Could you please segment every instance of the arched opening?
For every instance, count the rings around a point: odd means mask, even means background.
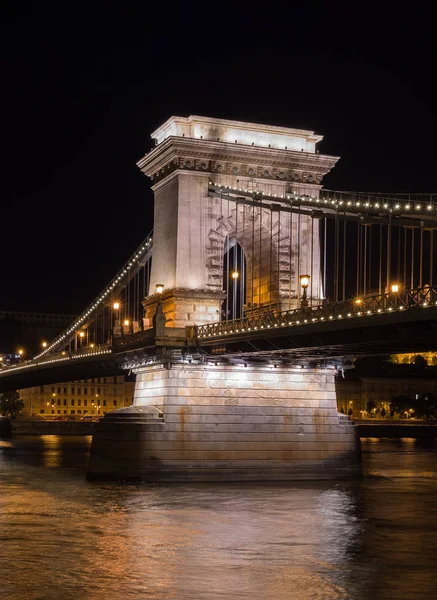
[[[223,266],[223,291],[225,298],[222,304],[221,313],[221,320],[224,321],[234,319],[242,318],[244,315],[246,299],[246,258],[242,248],[235,238],[231,238],[228,236],[225,241],[224,247]]]

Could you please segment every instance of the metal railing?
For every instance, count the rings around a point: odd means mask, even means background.
[[[337,319],[345,319],[375,314],[407,310],[413,308],[423,308],[437,304],[437,287],[431,286],[424,287],[393,293],[370,295],[360,298],[354,298],[343,301],[322,304],[278,312],[270,311],[254,316],[197,326],[195,330],[198,339],[212,338],[240,334],[281,327],[298,326],[306,324]]]
[[[112,353],[112,347],[108,344],[100,344],[93,347],[84,347],[74,351],[64,351],[44,357],[23,362],[12,365],[5,366],[0,369],[0,374],[10,373],[14,371],[52,364],[53,363],[66,362],[71,360],[75,360],[83,358],[89,358],[100,355]]]

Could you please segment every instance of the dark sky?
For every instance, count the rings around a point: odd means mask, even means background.
[[[1,244],[0,309],[80,313],[111,279],[153,227],[153,200],[149,181],[135,164],[152,147],[151,132],[171,115],[201,115],[311,129],[325,136],[319,151],[342,156],[335,169],[325,180],[326,188],[367,191],[436,192],[436,56],[433,14],[410,6],[404,14],[399,3],[394,11],[382,12],[382,4],[349,3],[347,9],[335,3],[161,3],[137,2],[31,3],[5,1],[0,8],[1,88],[1,163],[0,192]]]

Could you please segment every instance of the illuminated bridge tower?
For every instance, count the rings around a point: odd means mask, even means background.
[[[144,299],[146,327],[154,325],[154,343],[143,353],[134,351],[127,367],[137,374],[133,407],[111,412],[97,424],[88,469],[88,479],[199,480],[283,480],[345,477],[361,473],[356,429],[347,417],[337,413],[333,367],[294,364],[265,357],[261,360],[228,358],[225,351],[208,357],[189,342],[191,327],[229,318],[229,272],[237,267],[240,293],[235,296],[230,318],[235,317],[235,304],[240,315],[293,308],[299,304],[299,275],[310,274],[309,299],[318,303],[324,294],[320,273],[320,247],[317,215],[301,214],[296,206],[290,211],[293,193],[317,196],[324,175],[334,166],[338,158],[319,154],[315,146],[322,138],[310,131],[192,116],[170,118],[152,134],[157,144],[137,165],[152,179],[155,201],[153,252],[150,290],[163,283],[163,295],[153,293]],[[275,204],[264,203],[262,193],[275,196]],[[228,187],[241,191],[241,195],[226,196]],[[160,304],[166,317],[153,318]]]
[[[218,320],[222,313],[224,283],[223,272],[226,267],[226,249],[238,244],[245,256],[242,298],[237,316],[270,308],[283,310],[297,306],[300,289],[298,276],[304,273],[310,275],[309,297],[318,300],[323,296],[320,263],[320,246],[318,220],[312,217],[280,211],[291,204],[285,197],[287,193],[318,195],[323,176],[330,171],[338,159],[317,153],[316,144],[323,138],[310,131],[193,116],[187,118],[171,117],[152,134],[157,146],[138,162],[138,166],[152,181],[155,198],[154,231],[154,248],[150,288],[153,292],[157,283],[165,285],[162,301],[168,327],[181,327],[191,324],[198,325]],[[224,200],[219,186],[257,192],[255,199],[264,193],[278,196],[278,203],[270,208],[249,201],[244,196],[238,201]],[[156,295],[145,299],[146,317],[151,319],[156,307]]]

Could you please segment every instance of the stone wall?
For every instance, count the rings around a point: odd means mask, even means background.
[[[353,476],[361,472],[359,441],[351,421],[337,413],[333,370],[326,369],[271,368],[267,366],[229,366],[180,364],[138,368],[133,409],[129,409],[129,422],[123,418],[123,410],[116,411],[99,422],[95,429],[89,467],[89,478],[103,478],[179,480],[265,480],[322,479]],[[133,413],[147,408],[151,411],[158,409],[160,416],[156,418]]]

